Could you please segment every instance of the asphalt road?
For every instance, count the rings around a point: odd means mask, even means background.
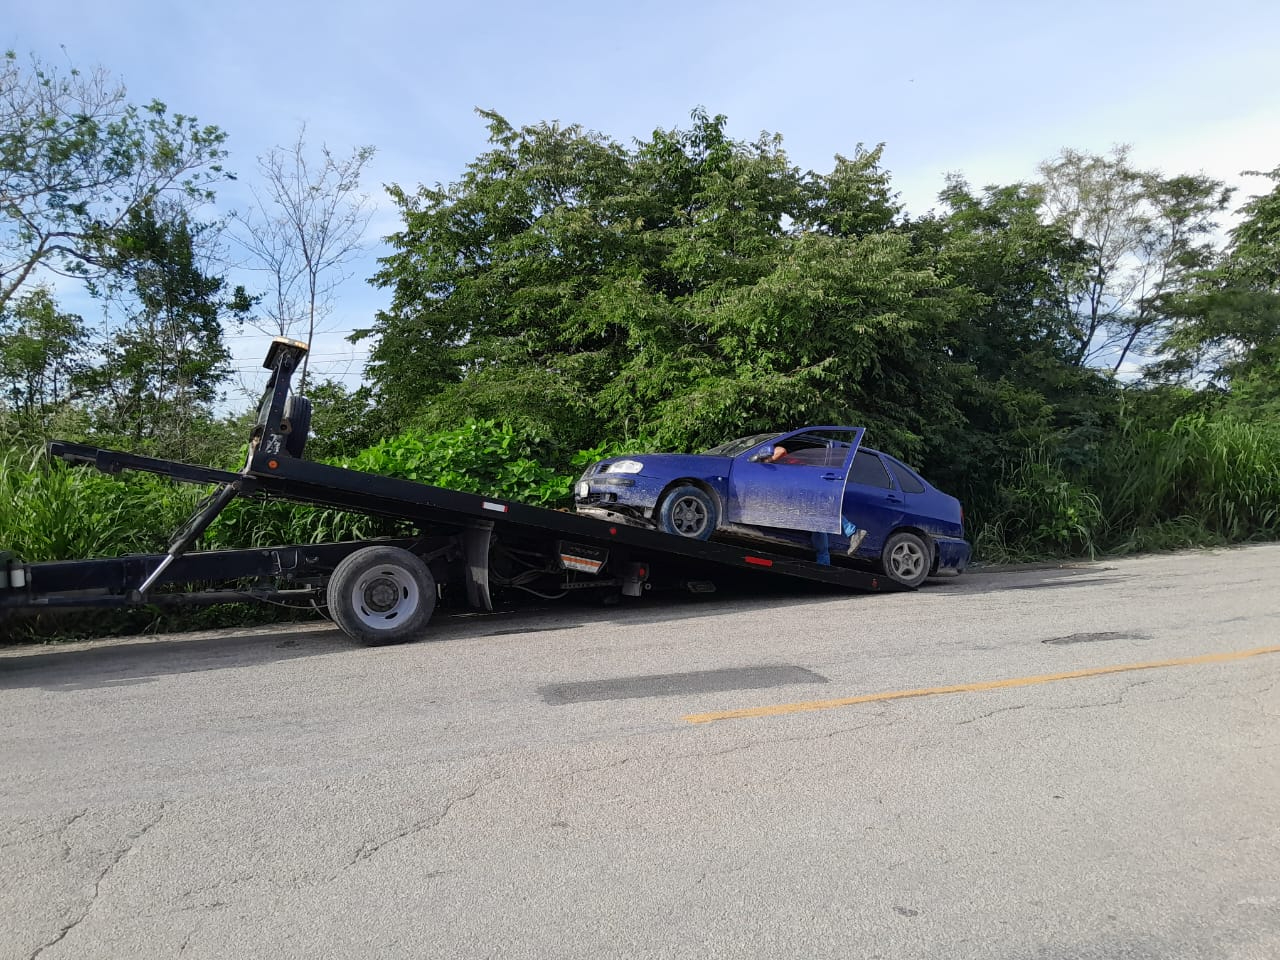
[[[0,958],[458,958],[493,957],[1028,958],[1032,960],[1280,958],[1280,544],[1052,569],[978,573],[902,595],[837,597],[782,594],[438,620],[429,643],[362,650],[322,627],[0,650]]]

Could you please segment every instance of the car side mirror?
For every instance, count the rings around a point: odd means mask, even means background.
[[[763,462],[769,459],[768,455],[764,453],[758,453],[748,457],[750,463]]]

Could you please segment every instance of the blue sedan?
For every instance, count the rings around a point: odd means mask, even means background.
[[[848,550],[847,520],[867,533],[852,555],[875,562],[893,579],[915,587],[937,572],[963,572],[971,555],[964,535],[961,502],[933,487],[916,472],[892,456],[861,446],[863,427],[812,426],[785,433],[760,434],[724,443],[701,454],[651,454],[605,459],[588,468],[574,487],[577,513],[654,526],[673,535],[704,540],[716,533],[787,544],[810,544],[815,534],[825,534],[833,550]]]

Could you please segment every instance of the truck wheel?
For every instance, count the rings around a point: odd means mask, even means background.
[[[881,554],[881,564],[886,574],[894,580],[910,587],[917,587],[927,579],[932,563],[932,556],[929,544],[919,536],[906,530],[893,533],[887,540]]]
[[[664,532],[691,539],[707,541],[716,528],[718,520],[716,506],[711,497],[702,490],[691,485],[684,485],[671,490],[661,503],[658,513],[658,526]]]
[[[337,565],[326,586],[329,615],[347,635],[365,645],[388,645],[417,639],[423,632],[433,613],[437,598],[435,580],[426,564],[417,556],[399,547],[376,546],[362,548],[347,556]]]
[[[297,459],[302,459],[303,454],[310,430],[312,415],[311,401],[303,396],[292,394],[286,399],[282,418],[289,424],[289,430],[285,437],[285,448],[290,455]]]

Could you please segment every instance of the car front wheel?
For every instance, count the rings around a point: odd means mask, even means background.
[[[662,502],[658,512],[658,526],[663,532],[691,539],[708,540],[717,525],[717,508],[712,498],[705,491],[690,485],[678,487],[669,492]]]
[[[898,531],[891,535],[886,541],[881,554],[881,563],[886,574],[896,581],[910,587],[918,587],[927,579],[932,563],[932,554],[929,544],[918,535],[907,531]]]

